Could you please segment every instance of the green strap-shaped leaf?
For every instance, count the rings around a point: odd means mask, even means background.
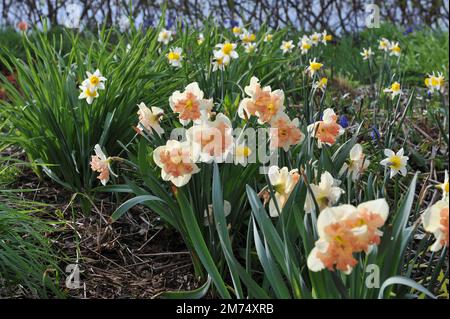
[[[118,207],[114,213],[112,214],[111,218],[113,222],[116,221],[131,208],[135,206],[144,202],[151,201],[163,201],[159,198],[151,195],[141,195],[128,200]]]
[[[411,279],[405,277],[399,276],[393,276],[395,277],[391,277],[384,281],[381,287],[379,292],[378,299],[383,299],[384,297],[384,292],[387,287],[393,285],[397,284],[407,286],[417,290],[418,291],[424,294],[433,299],[438,299],[432,293],[421,285],[417,283]]]

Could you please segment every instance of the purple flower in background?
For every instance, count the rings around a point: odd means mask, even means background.
[[[146,30],[154,26],[154,22],[152,17],[146,17],[143,22],[143,29]]]
[[[349,126],[349,122],[347,117],[344,115],[343,115],[339,117],[339,125],[343,128],[347,128]]]
[[[371,133],[370,133],[373,140],[379,140],[381,136],[380,135],[379,131],[375,125],[373,125],[372,128]]]
[[[408,26],[410,27],[407,27],[405,31],[404,30],[403,35],[407,35],[413,32],[414,32],[414,28],[412,26]]]
[[[239,22],[235,20],[231,19],[229,21],[230,28],[237,27],[239,26]]]

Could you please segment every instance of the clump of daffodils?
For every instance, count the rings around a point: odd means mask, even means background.
[[[336,269],[349,275],[358,262],[354,254],[362,252],[370,253],[374,246],[379,245],[383,234],[379,229],[385,225],[389,212],[389,208],[385,199],[379,199],[363,203],[355,207],[351,205],[343,205],[336,207],[327,208],[320,213],[317,222],[317,228],[319,237],[309,255],[307,261],[307,266],[311,271],[316,272],[326,269],[333,271]]]
[[[162,29],[158,35],[158,37],[157,41],[164,44],[164,45],[168,45],[171,40],[172,42],[173,38],[173,32],[169,30],[163,29]]]
[[[105,90],[105,86],[104,82],[108,79],[102,76],[101,72],[97,69],[94,73],[86,72],[87,78],[83,81],[81,86],[79,86],[81,92],[78,98],[81,99],[86,99],[87,104],[92,104],[95,98],[99,96],[98,90]]]
[[[331,107],[324,110],[322,120],[321,120],[309,125],[307,129],[313,138],[316,138],[318,142],[318,147],[321,148],[323,144],[331,146],[335,143],[338,137],[344,133],[344,129],[337,122],[337,116]]]
[[[167,58],[170,65],[179,69],[182,65],[181,61],[182,63],[183,58],[182,54],[183,50],[181,48],[177,47],[176,48],[172,48],[166,55]]]
[[[392,178],[399,173],[403,176],[406,176],[407,172],[406,166],[409,158],[408,156],[404,156],[404,152],[403,148],[396,153],[389,149],[385,149],[384,152],[386,158],[381,161],[380,164],[390,169],[390,178]]]
[[[429,73],[428,75],[425,79],[425,85],[428,89],[429,94],[430,93],[434,93],[435,91],[439,92],[443,92],[444,90],[445,79],[442,73],[438,71],[437,76],[434,71],[431,75]]]

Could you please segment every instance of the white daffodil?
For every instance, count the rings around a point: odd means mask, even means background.
[[[309,75],[312,78],[316,73],[320,71],[323,66],[323,64],[319,62],[316,61],[316,58],[313,58],[315,59],[309,61],[309,65],[306,69],[306,71]]]
[[[310,39],[311,43],[315,46],[317,46],[321,40],[321,34],[316,32],[314,32],[310,37]]]
[[[270,86],[261,87],[258,78],[252,77],[249,85],[244,88],[244,91],[249,97],[244,98],[240,103],[238,109],[239,118],[246,119],[253,115],[258,117],[258,122],[261,124],[269,122],[276,115],[284,110],[284,92],[281,90],[272,90]]]
[[[269,179],[275,193],[274,196],[278,207],[281,211],[295,187],[298,182],[299,178],[298,170],[296,169],[289,171],[287,167],[280,168],[277,166],[272,166],[269,168],[268,175]],[[269,212],[271,217],[279,217],[278,211],[276,207],[275,203],[272,198],[269,203]]]
[[[224,58],[217,58],[213,60],[212,63],[213,69],[212,67],[212,72],[216,72],[217,70],[224,71],[226,67],[229,63],[229,59],[227,63],[226,64]]]
[[[390,44],[389,49],[391,57],[393,55],[394,55],[398,57],[401,55],[401,49],[398,42],[394,42]]]
[[[105,88],[104,82],[108,79],[104,78],[98,68],[94,73],[88,72],[89,71],[86,72],[87,78],[82,82],[82,86],[88,87],[88,86],[92,89],[96,90],[101,89],[99,90],[104,90]]]
[[[391,97],[392,99],[396,97],[397,96],[402,95],[403,93],[401,89],[401,84],[398,82],[393,82],[391,86],[392,87],[384,89],[384,92],[387,93],[391,93]]]
[[[322,77],[321,79],[313,83],[313,89],[317,90],[318,89],[322,91],[323,92],[325,92],[326,88],[327,88],[328,80],[326,77]]]
[[[154,130],[160,137],[164,132],[164,131],[160,125],[161,118],[165,112],[161,108],[155,107],[148,108],[142,101],[138,106],[140,110],[136,113],[139,115],[139,124],[141,129],[143,128],[147,130],[152,135]]]
[[[292,40],[288,41],[282,41],[282,44],[280,48],[282,50],[283,54],[290,53],[291,53],[294,48],[294,45]]]
[[[158,37],[157,41],[166,45],[171,41],[172,41],[173,37],[173,32],[169,30],[163,29],[162,29],[158,35]]]
[[[298,46],[301,50],[301,54],[306,54],[310,50],[312,46],[312,42],[311,42],[310,38],[305,35],[304,35],[298,44]]]
[[[372,250],[375,245],[379,245],[380,239],[383,234],[379,229],[385,224],[389,214],[389,207],[385,199],[378,199],[363,203],[355,207],[351,205],[343,205],[336,207],[327,208],[319,214],[317,221],[317,228],[319,237],[309,255],[307,261],[307,266],[311,271],[316,272],[326,269],[333,271],[337,269],[347,274],[351,273],[353,268],[358,263],[353,254],[364,251],[368,253]]]
[[[439,251],[444,246],[449,247],[449,205],[448,201],[444,200],[440,200],[426,210],[422,215],[422,223],[425,230],[430,233],[433,233],[436,239],[435,243],[429,248],[433,252]]]
[[[92,104],[95,98],[97,98],[99,95],[97,89],[90,87],[92,86],[86,85],[79,86],[81,92],[78,98],[81,99],[86,99],[86,101],[88,104]]]
[[[384,51],[387,52],[388,52],[390,47],[391,47],[390,41],[388,39],[384,38],[383,37],[380,41],[379,39],[379,49]]]
[[[305,212],[310,213],[315,210],[314,198],[317,203],[320,211],[337,203],[340,197],[345,191],[339,187],[339,182],[333,178],[333,177],[329,172],[325,171],[322,174],[318,185],[310,183],[310,186],[312,193],[308,192],[307,197],[305,203]]]
[[[194,125],[187,130],[186,135],[187,140],[191,143],[196,144],[199,151],[199,160],[202,162],[209,163],[213,161],[220,163],[224,162],[231,153],[233,148],[234,139],[232,133],[232,124],[228,117],[221,113],[217,114],[214,121],[209,120],[208,115],[203,112],[201,120],[198,124]]]
[[[203,44],[203,43],[205,39],[203,33],[199,33],[198,37],[197,38],[197,44],[199,45]]]
[[[176,47],[176,48],[171,49],[167,55],[166,56],[169,62],[173,67],[179,68],[183,65],[181,63],[183,59],[182,53],[183,51],[180,47]]]
[[[363,58],[363,60],[367,60],[371,59],[371,58],[374,54],[374,53],[370,47],[367,49],[365,48],[364,47],[362,52],[360,52],[360,54]]]
[[[242,32],[242,28],[238,26],[236,26],[232,28],[232,30],[233,34],[237,37],[239,37]]]
[[[365,153],[364,155],[363,150],[361,145],[357,143],[352,148],[350,151],[350,158],[349,162],[344,164],[339,174],[341,175],[346,172],[352,179],[354,181],[358,180],[361,175],[363,174],[370,164],[370,161],[366,159]]]
[[[383,159],[380,163],[382,165],[390,169],[390,178],[394,177],[399,172],[402,176],[406,176],[407,172],[406,166],[409,158],[410,157],[404,156],[404,152],[403,148],[396,153],[389,149],[384,149],[384,153],[387,158]]]
[[[325,45],[327,45],[327,42],[332,41],[333,37],[330,33],[329,35],[325,29],[322,33],[322,43]]]
[[[249,53],[254,53],[258,51],[256,44],[257,43],[249,43],[244,46],[245,48],[245,52],[251,54]]]
[[[201,119],[202,112],[210,113],[213,105],[213,99],[204,99],[204,93],[199,87],[197,82],[193,82],[186,86],[185,90],[181,92],[177,90],[170,96],[169,100],[169,104],[173,112],[178,113],[180,123],[184,126],[188,125],[192,121],[197,121]]]
[[[153,153],[153,159],[156,165],[161,168],[161,176],[164,181],[170,181],[177,187],[181,187],[188,183],[193,174],[199,173],[199,169],[195,162],[198,156],[198,150],[190,142],[180,142],[176,140],[168,140],[166,145],[160,146],[155,149]]]
[[[442,73],[438,72],[436,76],[434,72],[430,75],[429,73],[425,80],[425,84],[428,89],[429,89],[428,93],[433,93],[435,90],[439,92],[443,92],[445,87],[445,79]]]
[[[273,34],[269,34],[271,33],[267,34],[266,34],[263,40],[265,42],[272,42],[273,38]]]
[[[246,143],[242,142],[236,141],[234,148],[233,154],[234,158],[234,164],[239,164],[245,167],[248,163],[249,162],[248,160],[252,153],[252,151],[250,147],[248,147]]]
[[[223,59],[223,63],[228,64],[231,60],[232,59],[237,59],[239,56],[237,52],[236,53],[237,44],[228,42],[218,44],[214,47],[219,50],[214,50],[214,57],[216,60],[219,59]]]
[[[244,29],[242,33],[239,36],[242,42],[245,44],[251,43],[256,41],[256,35]]]

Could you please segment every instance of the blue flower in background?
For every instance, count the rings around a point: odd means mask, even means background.
[[[380,135],[379,131],[375,125],[373,125],[372,128],[371,133],[370,133],[373,140],[379,140],[381,136]]]
[[[233,28],[233,27],[237,27],[239,26],[239,22],[235,20],[231,19],[230,18],[229,23],[230,27]]]
[[[343,115],[339,117],[339,123],[342,128],[347,128],[349,126],[349,122],[347,117],[344,115]]]
[[[151,17],[147,17],[143,22],[143,29],[146,30],[154,26],[154,22],[152,18]]]
[[[407,27],[405,31],[404,30],[403,35],[407,35],[413,32],[414,32],[414,28],[412,26],[408,26],[410,27]]]

